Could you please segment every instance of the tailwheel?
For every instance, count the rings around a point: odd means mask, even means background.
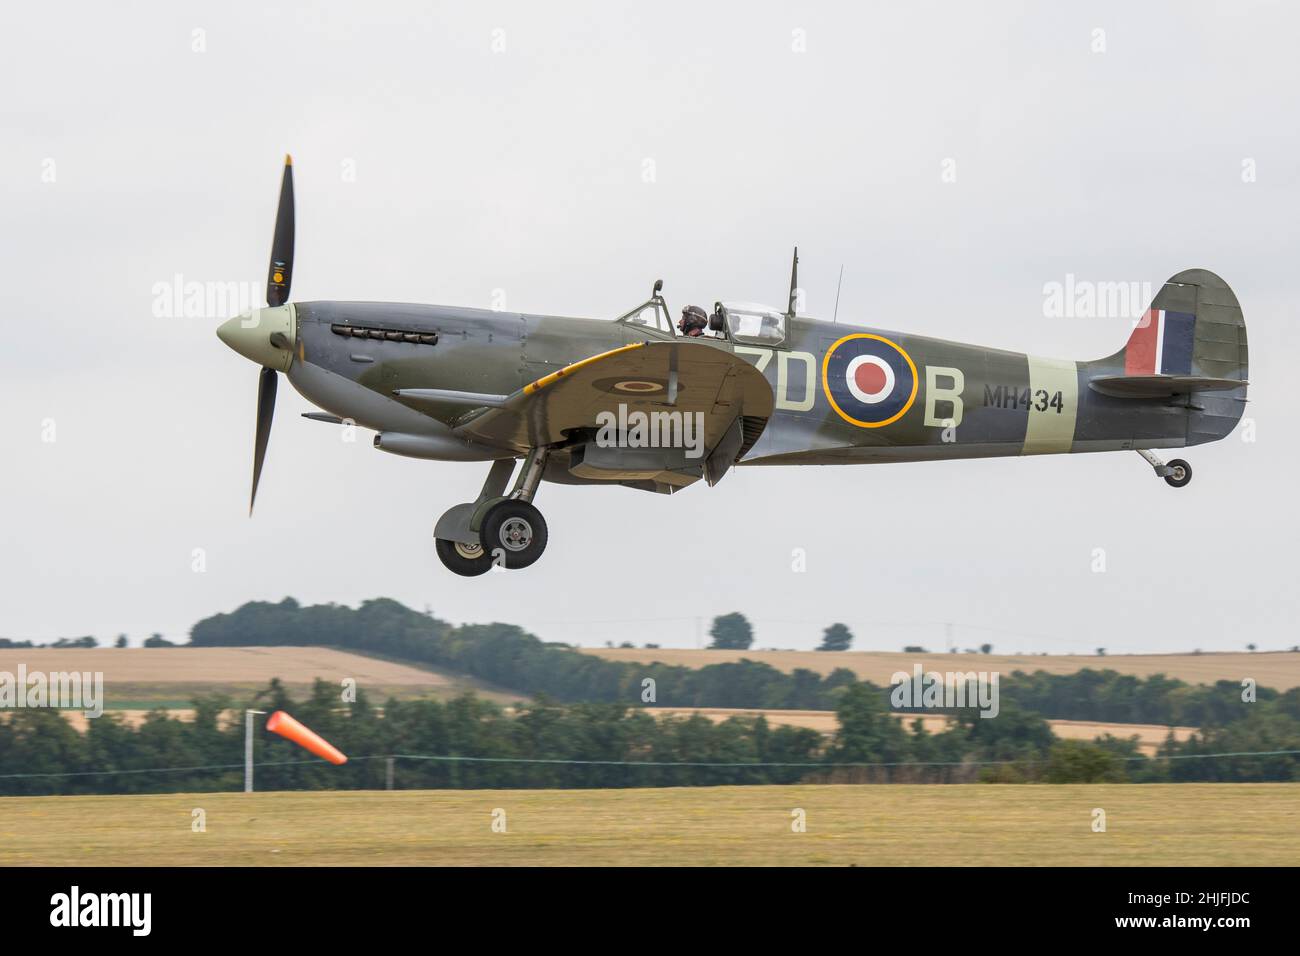
[[[1192,468],[1187,461],[1180,459],[1171,460],[1166,464],[1159,457],[1149,450],[1143,449],[1136,449],[1138,453],[1153,469],[1157,477],[1161,477],[1172,487],[1179,488],[1188,484],[1192,476]]]
[[[492,506],[484,516],[480,528],[480,539],[486,552],[489,565],[498,558],[508,569],[521,569],[529,566],[538,560],[545,549],[548,538],[547,525],[540,511],[530,503],[519,499],[507,498]]]
[[[1184,459],[1174,459],[1167,463],[1168,472],[1164,477],[1165,482],[1176,489],[1188,484],[1192,477],[1192,468]]]
[[[481,575],[492,568],[492,558],[480,544],[471,545],[438,537],[435,542],[436,551],[443,564],[455,574],[468,577]]]

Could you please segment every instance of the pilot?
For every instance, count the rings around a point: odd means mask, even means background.
[[[708,325],[707,314],[702,308],[694,305],[688,305],[682,309],[682,317],[678,324],[678,329],[685,335],[689,337],[698,337],[704,335]]]

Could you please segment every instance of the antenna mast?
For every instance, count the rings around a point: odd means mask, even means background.
[[[797,246],[794,249],[787,313],[786,314],[788,319],[794,319],[796,310],[798,253]]]
[[[833,324],[837,322],[838,305],[840,300],[840,294],[842,283],[844,269],[844,265],[842,263],[837,284],[837,293],[835,303],[833,319]]]

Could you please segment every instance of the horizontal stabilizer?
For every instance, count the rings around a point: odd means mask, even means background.
[[[1203,391],[1227,390],[1249,385],[1246,380],[1186,375],[1153,374],[1149,375],[1108,375],[1093,377],[1088,384],[1095,391],[1111,397],[1141,399],[1166,397]]]

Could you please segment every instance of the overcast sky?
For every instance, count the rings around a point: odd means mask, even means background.
[[[387,595],[455,622],[514,621],[549,639],[694,645],[698,620],[738,609],[755,621],[758,646],[811,648],[831,621],[848,622],[860,648],[944,647],[947,621],[958,645],[1059,652],[1280,648],[1296,645],[1297,433],[1290,389],[1297,352],[1300,68],[1293,52],[1300,11],[1285,4],[896,4],[824,3],[350,4],[172,4],[14,6],[0,32],[0,299],[3,303],[0,636],[43,639],[81,634],[184,637],[195,620],[254,599],[349,603]],[[258,369],[215,339],[220,316],[157,315],[159,282],[263,283],[283,153],[295,155],[298,233],[293,298],[412,301],[487,307],[500,289],[510,310],[607,317],[631,308],[661,276],[671,307],[729,299],[784,301],[791,244],[799,243],[808,314],[830,318],[840,266],[845,268],[839,320],[1084,360],[1117,351],[1129,333],[1126,317],[1059,318],[1044,315],[1044,284],[1077,280],[1158,284],[1185,267],[1212,268],[1237,291],[1250,330],[1252,443],[1238,435],[1189,451],[1195,481],[1175,492],[1133,453],[871,466],[743,469],[669,499],[626,489],[543,486],[538,501],[552,529],[547,555],[532,569],[461,580],[438,563],[430,533],[441,511],[476,494],[486,466],[399,459],[298,416],[311,407],[284,383],[254,519],[246,518]],[[806,550],[807,572],[791,571],[793,549]]]

